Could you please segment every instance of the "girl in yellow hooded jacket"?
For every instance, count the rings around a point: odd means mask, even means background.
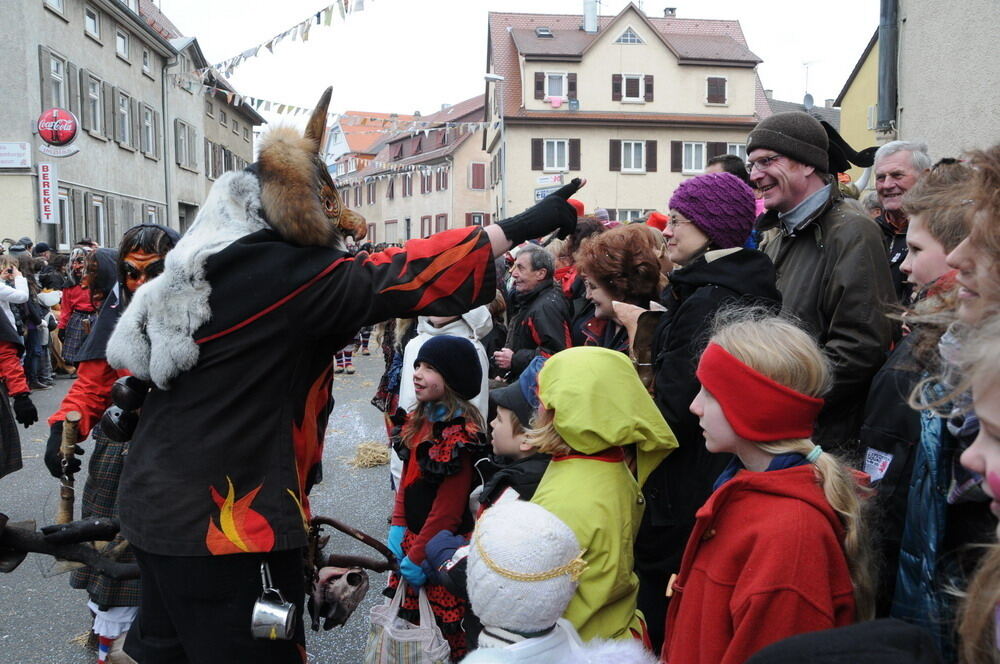
[[[676,447],[678,442],[641,383],[630,360],[622,353],[598,347],[576,347],[557,353],[548,360],[538,376],[540,405],[527,441],[553,457],[532,499],[570,526],[584,551],[588,566],[564,615],[574,626],[585,641],[595,638],[639,638],[648,643],[642,615],[637,609],[638,580],[633,571],[633,546],[644,508],[641,487],[652,470]]]

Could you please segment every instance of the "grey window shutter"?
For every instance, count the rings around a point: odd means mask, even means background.
[[[80,68],[78,77],[81,100],[81,109],[79,115],[81,123],[81,128],[85,130],[92,130],[94,125],[94,120],[91,115],[89,100],[89,82],[90,78],[88,69]]]
[[[682,172],[683,168],[683,141],[671,141],[671,172]]]
[[[573,99],[577,98],[577,73],[569,73],[567,76],[567,94],[568,98]]]
[[[76,239],[82,239],[88,236],[88,230],[94,230],[96,222],[94,218],[93,195],[88,192],[84,194],[84,205],[85,211],[84,220],[81,225],[80,234]]]
[[[130,227],[128,214],[122,215],[117,214],[116,204],[117,202],[115,198],[106,195],[104,198],[105,218],[105,238],[107,246],[117,246],[119,237],[116,226],[121,225],[125,228]]]
[[[622,74],[612,74],[612,101],[621,101],[622,97]]]
[[[644,75],[645,91],[645,102],[652,102],[654,99],[654,79],[653,75]]]
[[[569,152],[568,159],[568,168],[572,171],[579,171],[581,167],[581,140],[574,138],[568,141]]]
[[[111,85],[106,83],[102,83],[103,103],[103,111],[104,115],[103,124],[103,135],[109,139],[115,137],[115,105],[117,97],[115,90]]]
[[[544,165],[543,148],[543,139],[531,139],[531,170],[543,170]]]
[[[615,139],[611,139],[609,142],[609,171],[621,171],[621,140]]]
[[[68,109],[78,117],[80,113],[80,97],[79,70],[77,66],[71,63],[67,62],[66,70],[67,79]]]
[[[645,143],[645,168],[646,172],[657,172],[657,140],[647,140]]]
[[[197,142],[197,132],[193,126],[187,125],[188,161],[188,166],[193,169],[197,169],[198,165],[198,161],[197,157],[198,153],[194,147]]]
[[[45,47],[40,45],[39,50],[40,93],[41,95],[41,109],[44,110],[52,107],[51,84],[50,80],[51,68],[51,51]]]
[[[145,115],[145,107],[141,105],[140,110],[142,117],[140,122],[142,126],[142,130],[140,134],[140,148],[143,154],[150,154],[152,151],[152,147],[149,143],[149,139],[146,134],[144,121]]]
[[[132,130],[130,138],[130,143],[133,148],[138,150],[140,146],[141,120],[140,116],[141,112],[141,107],[139,103],[135,98],[130,99],[131,120]]]
[[[72,207],[73,211],[72,228],[69,237],[70,244],[84,237],[85,224],[84,205],[84,193],[77,189],[71,189],[71,195]]]
[[[536,72],[534,76],[534,99],[544,99],[545,81],[545,74],[542,72]]]
[[[113,132],[114,140],[121,143],[122,139],[121,130],[121,126],[119,121],[118,111],[121,97],[121,93],[116,86],[113,89],[112,117],[113,119]]]
[[[153,136],[154,144],[152,147],[152,152],[156,159],[159,160],[161,156],[161,114],[157,111],[153,111]]]
[[[180,138],[181,134],[184,130],[182,122],[178,119],[174,119],[174,135],[175,141],[174,152],[175,162],[179,165],[184,165],[181,160],[180,143]]]
[[[708,159],[725,154],[726,154],[728,146],[726,142],[708,142],[706,148],[706,154]]]

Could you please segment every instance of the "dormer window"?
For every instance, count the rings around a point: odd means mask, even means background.
[[[644,43],[640,36],[629,26],[614,43],[620,44],[642,44]]]
[[[550,39],[555,37],[548,27],[537,27],[535,30],[536,37],[542,39]]]
[[[545,84],[545,96],[548,98],[566,98],[566,74],[562,73],[546,73]]]

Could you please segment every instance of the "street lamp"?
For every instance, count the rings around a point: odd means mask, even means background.
[[[500,139],[501,199],[499,213],[501,219],[507,218],[507,171],[506,167],[507,161],[506,147],[504,92],[503,84],[505,80],[503,76],[492,73],[485,73],[484,78],[487,83],[495,83],[497,87],[497,95],[499,102],[499,110],[498,115],[500,119]]]

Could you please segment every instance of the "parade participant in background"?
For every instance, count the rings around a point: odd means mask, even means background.
[[[16,261],[7,256],[1,256],[0,261],[0,376],[6,385],[6,394],[12,398],[14,415],[17,422],[27,428],[38,420],[37,411],[30,397],[30,389],[20,357],[23,352],[23,339],[16,329],[15,319],[11,306],[27,302],[29,295],[27,282],[18,269]]]
[[[636,604],[639,584],[633,569],[633,548],[643,511],[642,488],[653,469],[678,445],[675,438],[638,378],[630,360],[622,353],[598,347],[576,347],[556,354],[548,360],[539,375],[539,397],[541,404],[526,441],[552,459],[531,501],[546,508],[571,527],[583,549],[588,568],[580,578],[580,584],[564,615],[574,626],[585,641],[594,638],[636,638],[649,645],[647,629]]]
[[[661,299],[665,312],[642,312],[638,325],[654,329],[649,335],[634,334],[652,347],[643,353],[651,359],[653,398],[677,439],[680,447],[655,470],[643,490],[647,505],[636,542],[636,570],[640,579],[639,606],[649,621],[652,643],[657,649],[662,642],[667,603],[665,592],[669,578],[679,570],[684,545],[694,525],[695,512],[710,495],[714,481],[729,461],[728,455],[710,454],[705,448],[702,432],[689,406],[701,387],[694,373],[711,322],[721,306],[738,301],[778,306],[780,296],[775,285],[774,269],[769,259],[759,251],[743,248],[755,220],[753,195],[749,187],[730,173],[711,173],[682,182],[669,201],[671,220],[662,232],[667,241],[667,256],[678,267],[669,274],[669,284]],[[614,305],[625,316],[626,306]]]
[[[919,456],[922,473],[937,474],[941,464],[949,466],[941,457],[946,431],[937,417],[930,413],[925,417],[910,405],[910,394],[921,378],[938,373],[941,361],[937,346],[953,318],[958,286],[945,258],[968,234],[966,217],[969,208],[956,193],[972,177],[972,169],[960,163],[944,163],[938,165],[904,196],[904,209],[909,219],[906,235],[909,250],[900,268],[914,289],[916,299],[903,321],[909,330],[873,379],[866,404],[860,438],[864,451],[863,470],[868,473],[877,491],[875,502],[879,515],[879,537],[876,543],[880,571],[876,602],[876,616],[887,616],[895,589],[904,523],[909,519],[920,523],[931,510],[931,505],[945,498],[933,489],[936,483],[922,484],[924,491],[914,503],[912,516],[906,516],[915,459]],[[912,545],[930,549],[926,564],[933,568],[939,545],[923,532]]]
[[[51,474],[59,479],[66,472],[73,475],[82,465],[75,456],[65,459],[59,454],[66,412],[77,411],[83,416],[77,426],[80,441],[90,436],[94,445],[89,461],[82,501],[81,518],[118,518],[119,481],[128,446],[126,442],[113,440],[103,430],[99,420],[110,403],[113,383],[125,373],[109,367],[106,357],[107,343],[118,320],[136,289],[162,272],[164,258],[179,239],[177,232],[159,225],[142,224],[126,231],[117,250],[101,248],[92,252],[90,263],[97,271],[88,273],[88,290],[99,312],[93,327],[77,354],[78,377],[55,413],[49,418],[50,434],[46,447],[45,462]],[[102,662],[121,650],[126,634],[135,618],[140,598],[140,580],[116,581],[89,568],[73,571],[70,581],[71,587],[88,591],[87,606],[94,615],[92,630],[98,641],[98,662]],[[119,562],[135,562],[131,551],[127,549],[119,558]],[[83,448],[79,445],[76,453],[83,453]]]
[[[759,123],[749,135],[747,147],[751,183],[761,192],[768,211],[757,220],[757,229],[763,231],[760,247],[775,264],[778,288],[783,298],[783,310],[799,318],[833,362],[833,382],[817,424],[816,441],[830,449],[855,452],[863,413],[864,400],[870,380],[884,360],[891,341],[893,324],[884,314],[888,303],[896,301],[880,232],[871,220],[842,198],[835,181],[829,176],[830,139],[819,121],[802,112],[777,113]]]
[[[301,563],[308,534],[303,522],[310,517],[309,492],[320,477],[324,435],[331,407],[332,356],[365,325],[406,315],[456,315],[491,300],[495,292],[494,259],[515,244],[562,229],[571,233],[577,217],[566,201],[582,184],[578,179],[519,215],[488,226],[455,229],[379,253],[350,255],[342,248],[344,234],[364,235],[365,219],[345,208],[319,155],[331,92],[328,88],[309,121],[304,136],[289,128],[274,129],[262,139],[258,161],[245,170],[225,173],[215,183],[196,220],[167,259],[164,274],[140,290],[120,320],[109,345],[109,361],[154,385],[145,399],[123,470],[119,502],[123,534],[133,546],[143,579],[141,611],[126,643],[126,653],[142,653],[141,664],[158,662],[299,664],[305,656],[302,609],[305,590]],[[289,640],[254,640],[249,627],[253,607],[260,595],[261,565],[268,567],[273,583],[297,609]]]
[[[493,361],[501,370],[508,370],[508,379],[513,382],[536,356],[548,357],[571,345],[569,329],[569,309],[566,301],[553,279],[555,267],[552,257],[542,248],[532,245],[525,245],[519,252],[511,270],[515,292],[512,297],[510,321],[506,346],[494,354]]]
[[[578,664],[652,664],[656,659],[635,640],[591,640],[585,644],[571,623],[562,616],[575,593],[578,580],[586,568],[585,555],[572,529],[550,512],[532,503],[514,501],[496,506],[479,520],[469,550],[469,591],[473,610],[483,617],[484,627],[477,650],[462,661],[468,664],[552,664],[558,662]]]
[[[931,169],[931,160],[925,143],[908,141],[891,141],[879,147],[874,158],[875,186],[882,212],[876,219],[885,236],[885,243],[889,259],[890,270],[898,301],[905,304],[912,292],[906,274],[900,269],[908,254],[907,238],[908,216],[904,208],[903,196]]]
[[[82,248],[76,248],[71,252],[70,267],[70,276],[74,284],[64,288],[60,307],[59,338],[62,343],[62,357],[65,362],[72,364],[76,362],[75,356],[93,325],[96,314],[84,279],[86,271],[89,250]]]
[[[468,603],[441,585],[431,582],[422,568],[428,543],[435,534],[445,531],[467,538],[474,527],[468,499],[474,484],[474,462],[486,454],[483,416],[472,402],[481,388],[482,374],[478,354],[471,341],[461,337],[443,335],[432,337],[422,344],[414,361],[413,384],[417,403],[408,415],[395,449],[405,463],[391,520],[389,546],[399,561],[399,573],[391,576],[389,584],[390,595],[398,591],[400,576],[406,580],[406,596],[401,605],[400,616],[414,623],[419,622],[418,590],[424,585],[438,625],[451,648],[451,660],[458,661],[467,651],[466,635],[461,625]]]
[[[795,634],[846,625],[871,616],[872,582],[858,481],[848,466],[809,440],[829,382],[828,360],[806,333],[785,320],[752,310],[721,324],[710,340],[697,369],[702,388],[690,406],[704,432],[707,449],[713,453],[728,453],[736,456],[717,481],[715,491],[699,511],[678,574],[667,591],[672,593],[661,660],[670,664],[738,664],[764,646]]]

